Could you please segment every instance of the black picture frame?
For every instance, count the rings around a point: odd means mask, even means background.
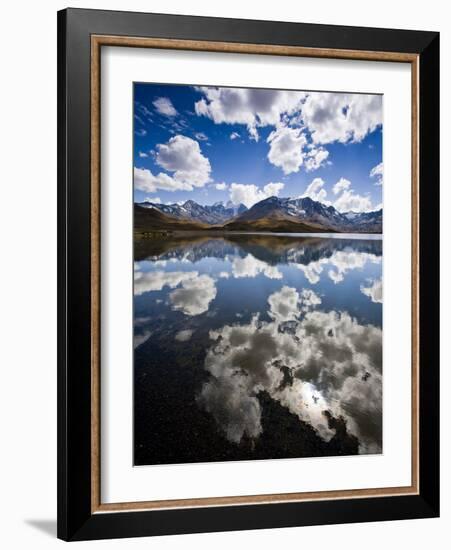
[[[260,21],[77,9],[69,9],[58,12],[58,454],[58,537],[65,540],[80,540],[205,532],[435,517],[439,516],[439,33],[430,32]],[[409,53],[418,55],[419,67],[418,95],[419,101],[419,342],[419,494],[412,495],[210,507],[93,513],[91,506],[91,300],[91,133],[90,100],[92,35],[106,35],[293,46],[342,50]]]

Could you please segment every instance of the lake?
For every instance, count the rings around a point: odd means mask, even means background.
[[[134,284],[134,464],[139,465],[369,454],[382,453],[382,240],[373,236],[355,238],[258,234],[180,234],[135,241]]]

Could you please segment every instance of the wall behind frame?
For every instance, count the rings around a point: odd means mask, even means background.
[[[451,97],[451,32],[445,4],[437,0],[424,1],[412,0],[407,11],[404,4],[385,0],[369,5],[356,0],[299,3],[288,0],[273,2],[230,0],[225,4],[203,0],[187,3],[182,0],[154,0],[150,2],[109,0],[65,2],[50,0],[44,4],[26,0],[18,4],[9,3],[3,10],[4,26],[2,40],[1,133],[2,157],[0,215],[2,242],[2,264],[0,292],[2,340],[0,349],[2,370],[0,405],[3,451],[0,456],[2,539],[6,548],[13,550],[25,547],[50,550],[64,544],[56,539],[56,11],[69,6],[75,7],[250,18],[317,23],[433,30],[441,32],[442,182],[451,182],[449,155],[444,154],[451,149],[451,135],[446,123],[451,121],[451,108],[445,98]],[[399,545],[415,550],[439,543],[448,534],[451,517],[450,470],[442,469],[442,518],[427,520],[230,533],[84,543],[82,548],[141,548],[210,550],[213,546],[219,550],[255,546],[262,550],[283,546],[360,549],[364,543],[366,550]],[[445,216],[445,205],[451,204],[451,187],[442,183],[442,280],[451,280],[450,244],[451,216]],[[442,365],[451,363],[449,339],[450,327],[450,288],[442,285]],[[450,430],[451,402],[442,398],[442,464],[449,463],[451,458]],[[451,385],[449,369],[442,370],[442,389]]]

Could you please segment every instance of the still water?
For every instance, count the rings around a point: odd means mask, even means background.
[[[368,239],[228,234],[221,236],[174,236],[135,241],[134,289],[134,465],[382,453],[382,239]]]

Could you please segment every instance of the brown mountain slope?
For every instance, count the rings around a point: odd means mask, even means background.
[[[316,233],[333,232],[335,231],[316,224],[296,221],[283,216],[273,216],[252,220],[238,220],[230,222],[224,225],[222,229],[229,231],[260,231],[283,232]]]
[[[134,229],[136,232],[161,231],[167,231],[200,230],[211,227],[208,225],[196,222],[191,222],[184,220],[180,220],[168,215],[164,214],[153,208],[149,208],[141,207],[135,204],[134,207]]]

